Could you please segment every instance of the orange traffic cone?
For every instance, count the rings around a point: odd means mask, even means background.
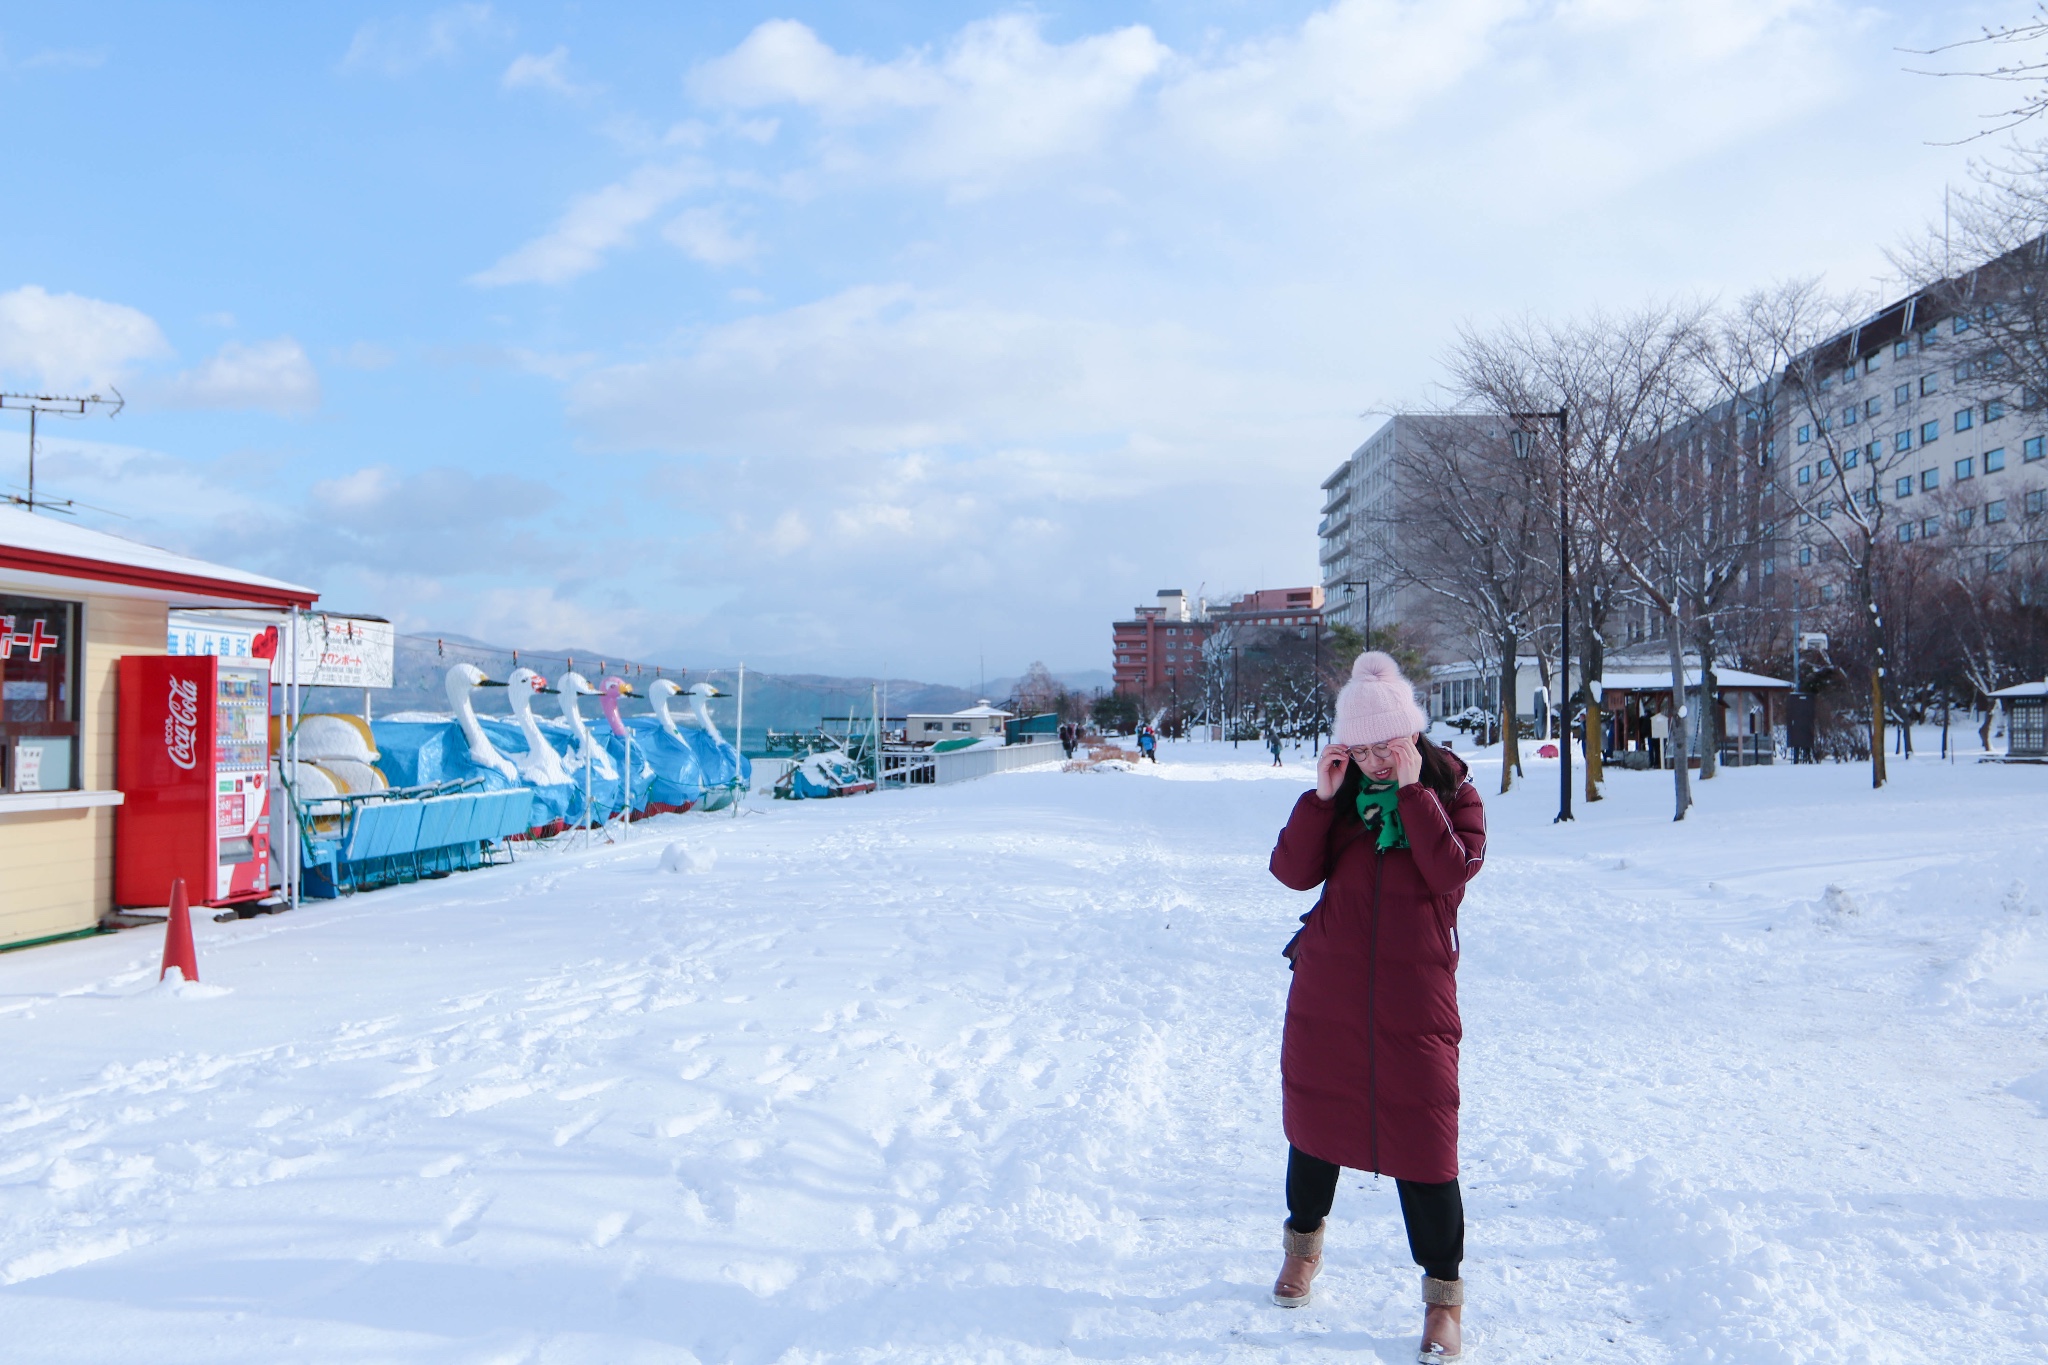
[[[182,878],[174,879],[170,897],[160,982],[172,967],[180,969],[184,982],[196,982],[198,978],[195,949],[186,890]]]

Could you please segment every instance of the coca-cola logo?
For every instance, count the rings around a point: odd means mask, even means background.
[[[196,764],[195,745],[199,721],[198,688],[197,682],[174,677],[169,680],[169,687],[165,733],[166,752],[171,762],[182,770],[191,770]]]

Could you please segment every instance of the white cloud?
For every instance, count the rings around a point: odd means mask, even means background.
[[[488,3],[462,3],[439,9],[422,20],[381,20],[364,23],[357,31],[340,65],[344,71],[369,71],[389,77],[403,76],[428,65],[454,60],[473,41],[500,36],[506,29]]]
[[[1132,26],[1063,43],[1046,42],[1038,15],[1010,14],[969,23],[935,61],[918,51],[882,64],[832,51],[804,24],[783,19],[761,24],[732,52],[693,70],[689,86],[699,99],[718,108],[751,109],[790,104],[812,108],[832,123],[854,124],[909,110],[920,115],[900,151],[901,166],[915,174],[978,185],[1015,168],[1039,164],[1095,147],[1172,55],[1147,27]]]
[[[1188,63],[1160,95],[1161,117],[1177,137],[1238,157],[1299,154],[1305,139],[1321,129],[1348,138],[1386,130],[1409,118],[1423,101],[1457,83],[1489,56],[1491,41],[1504,24],[1527,10],[1526,0],[1434,0],[1425,6],[1397,0],[1342,0],[1308,16],[1296,30],[1243,43],[1212,63]]]
[[[691,455],[876,456],[940,448],[988,449],[1025,444],[1088,442],[1125,446],[1135,431],[1176,438],[1198,434],[1198,445],[1239,428],[1227,412],[1299,410],[1315,391],[1270,363],[1244,362],[1212,339],[1177,325],[1111,322],[1078,315],[961,302],[900,286],[860,286],[816,303],[748,317],[703,331],[678,355],[589,369],[568,384],[571,413],[600,440],[621,447]],[[1185,445],[1154,443],[1179,458],[1202,463]],[[1107,468],[1086,476],[1092,487],[1121,477]],[[1274,417],[1268,430],[1283,429],[1287,419]]]
[[[170,348],[156,322],[135,308],[73,294],[51,294],[38,285],[25,285],[0,296],[0,372],[33,376],[40,386],[57,389],[102,387],[114,382],[135,363],[166,354]]]
[[[230,342],[196,368],[180,373],[158,387],[151,396],[168,406],[228,409],[257,409],[289,414],[310,411],[319,407],[322,392],[317,374],[299,342],[287,336],[249,344]]]
[[[522,283],[562,284],[598,268],[606,254],[630,241],[638,227],[685,193],[708,182],[706,173],[693,163],[642,166],[624,180],[575,199],[550,231],[513,251],[488,268],[470,277],[470,283],[485,287]]]
[[[686,210],[664,226],[663,236],[693,259],[710,266],[726,266],[750,261],[760,252],[759,242],[751,236],[735,234],[728,223],[724,212],[718,208],[699,207]]]
[[[558,45],[545,55],[521,54],[512,61],[501,78],[501,85],[508,90],[541,89],[572,97],[585,93],[582,86],[570,80],[567,70],[568,52],[567,47]]]

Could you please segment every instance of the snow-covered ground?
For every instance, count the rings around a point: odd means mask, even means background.
[[[156,989],[153,930],[0,956],[0,1355],[11,1361],[291,1362],[1411,1360],[1420,1311],[1389,1183],[1346,1177],[1315,1306],[1292,1314],[1267,1305],[1282,1210],[1276,1055],[1287,973],[1278,952],[1308,902],[1266,876],[1266,852],[1308,768],[1269,769],[1252,746],[1167,746],[1165,764],[1133,773],[1023,772],[950,788],[650,822],[624,847],[563,854],[257,921],[198,925],[206,991]],[[1554,828],[1554,765],[1532,761],[1528,789],[1490,801],[1494,851],[1463,912],[1469,1339],[1481,1361],[1950,1361],[2048,1356],[2048,770],[1921,760],[1879,794],[1850,766],[1733,771],[1706,785],[1691,819],[1670,823],[1668,775],[1615,773],[1607,801]]]

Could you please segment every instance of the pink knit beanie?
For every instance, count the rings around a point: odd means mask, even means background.
[[[1415,699],[1414,690],[1402,674],[1396,661],[1384,652],[1372,651],[1361,654],[1354,663],[1351,680],[1337,694],[1333,742],[1348,746],[1376,744],[1425,731],[1429,720]]]

